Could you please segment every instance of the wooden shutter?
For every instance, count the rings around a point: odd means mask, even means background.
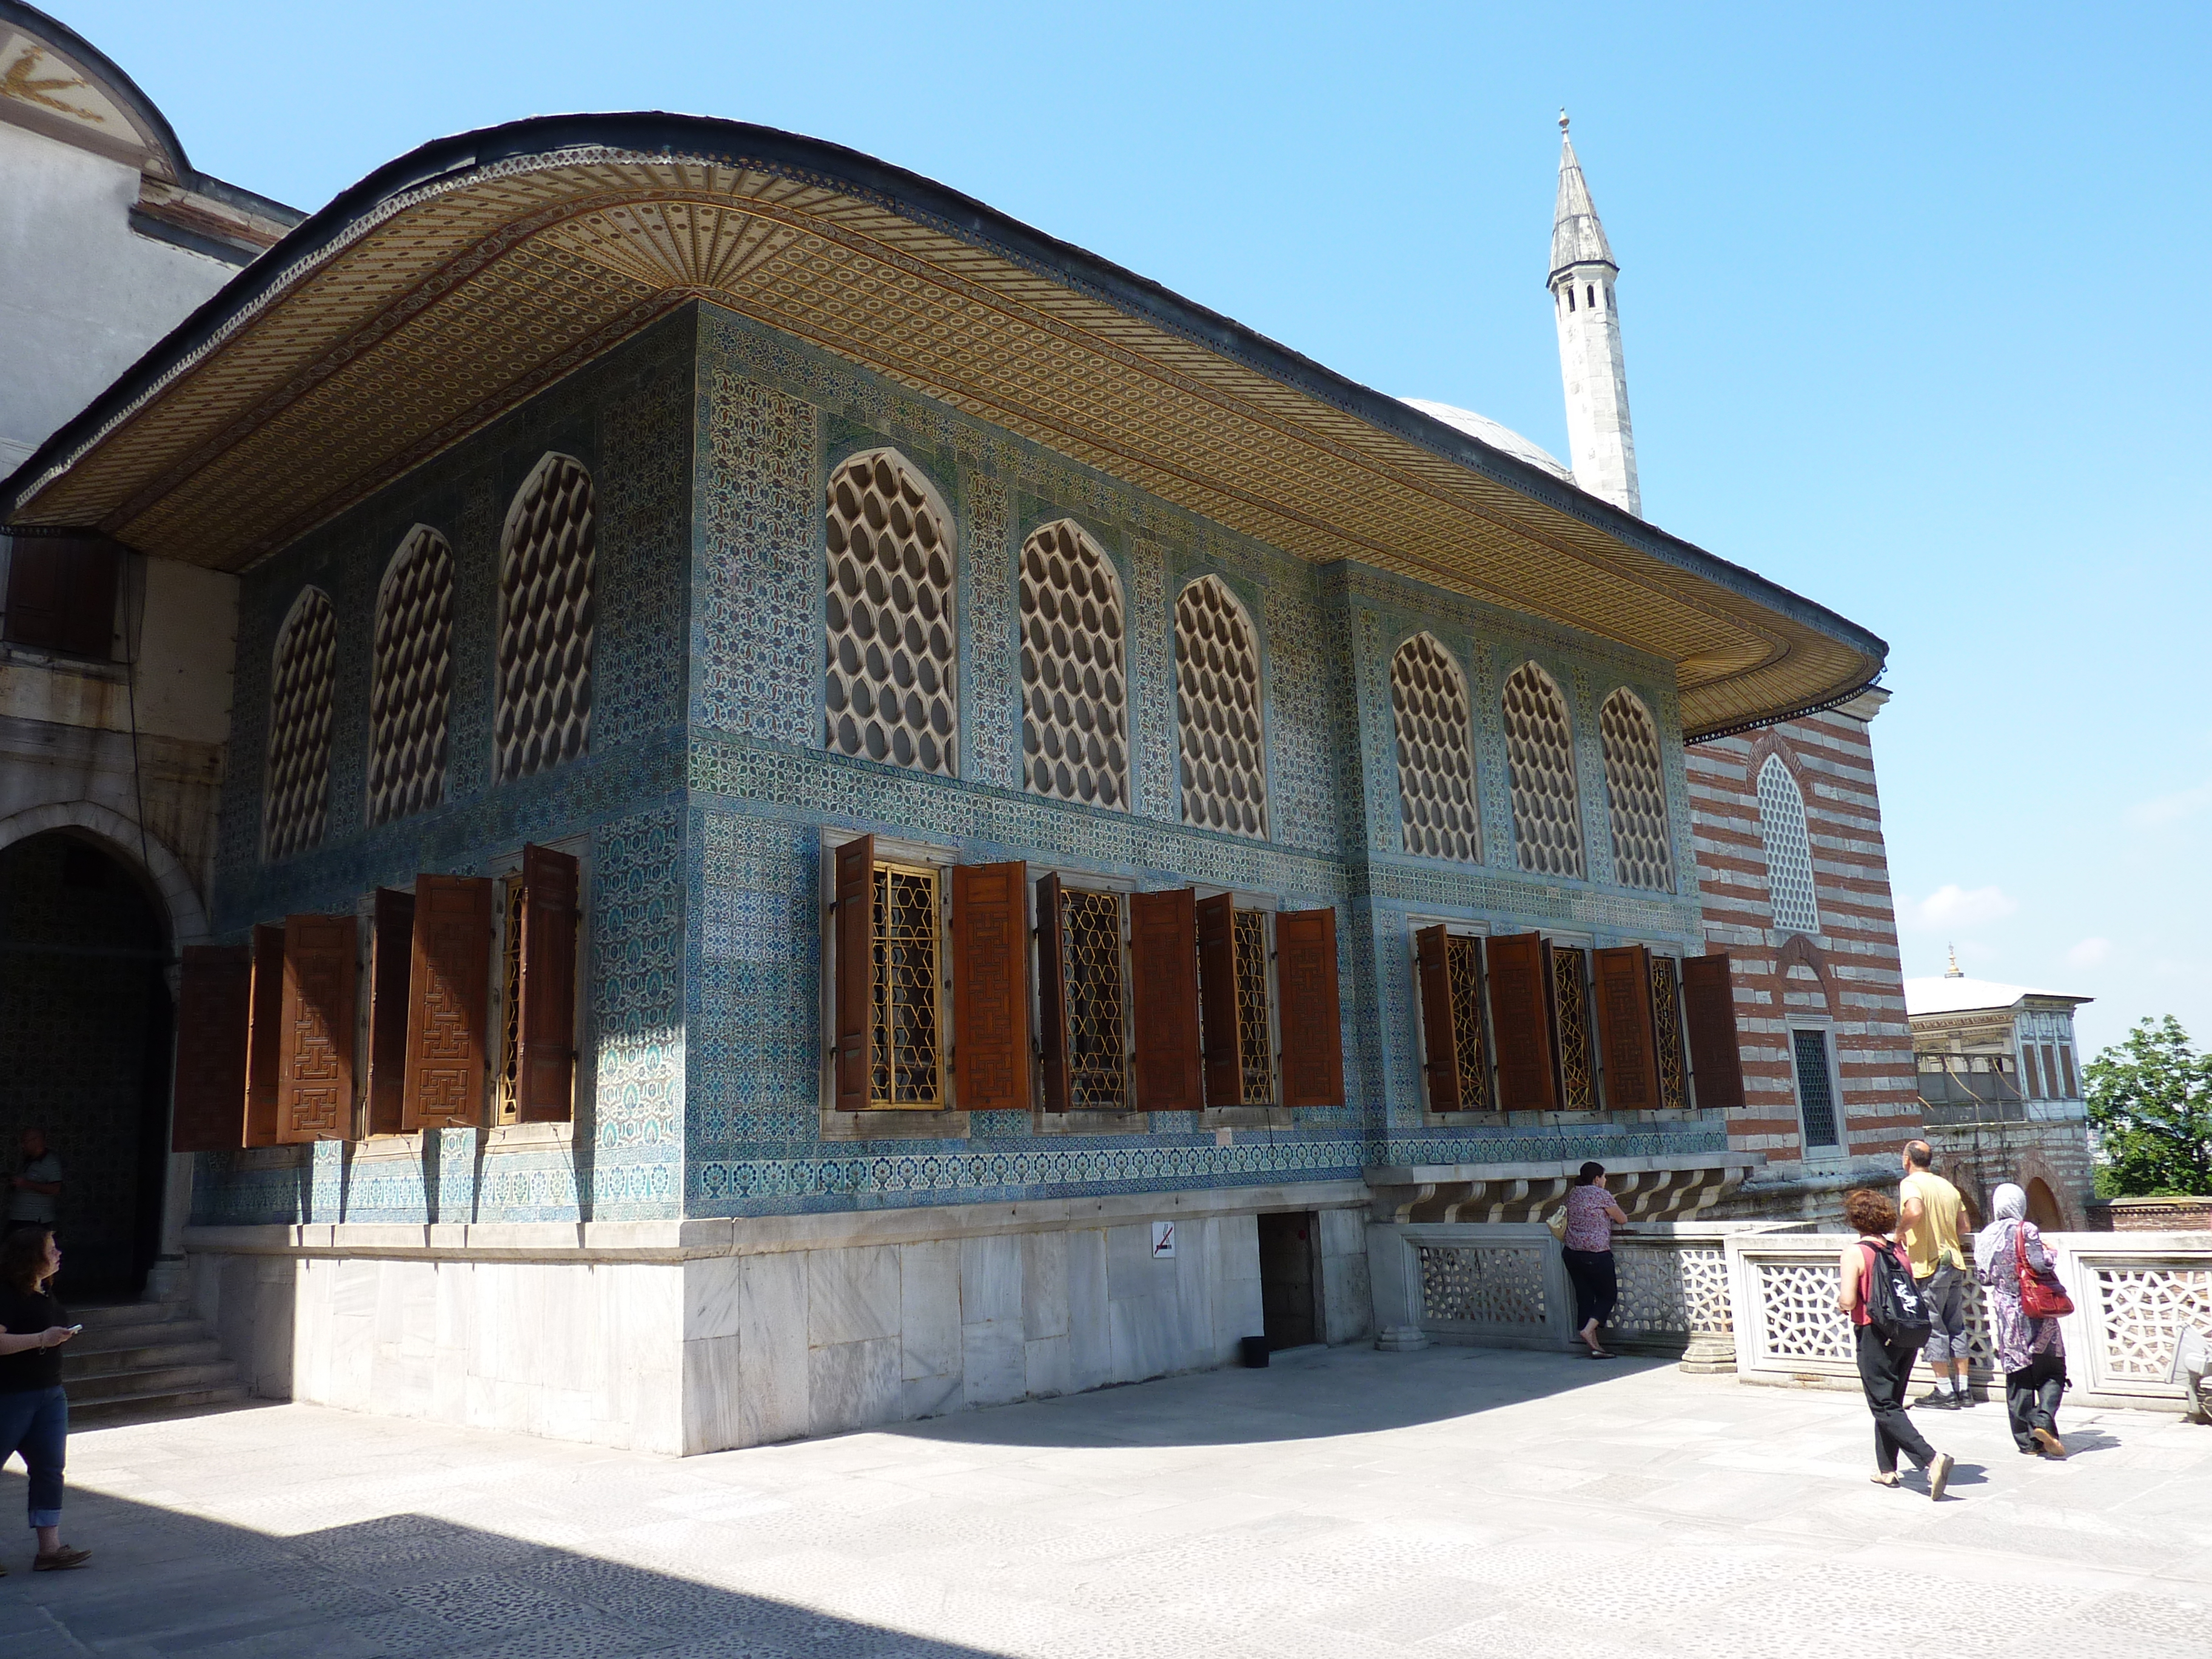
[[[358,927],[355,916],[291,915],[283,927],[283,996],[280,1030],[277,1139],[281,1145],[349,1137],[352,1127],[357,973]]]
[[[517,1080],[518,1119],[521,1121],[564,1121],[571,1117],[575,1054],[574,1026],[579,870],[575,857],[527,844],[523,854],[523,891]]]
[[[112,657],[118,558],[116,545],[102,538],[90,537],[15,538],[9,562],[5,623],[7,640],[15,643],[104,659]]]
[[[414,904],[400,1120],[403,1132],[481,1125],[487,1065],[488,1008],[494,883],[488,878],[418,875]]]
[[[1686,958],[1681,964],[1686,1024],[1692,1070],[1696,1106],[1702,1109],[1741,1109],[1746,1102],[1729,955],[1717,952]]]
[[[1196,902],[1194,910],[1203,1042],[1205,1099],[1208,1108],[1234,1107],[1242,1103],[1242,1060],[1236,969],[1233,896],[1225,893]]]
[[[1129,900],[1136,1083],[1139,1110],[1199,1110],[1202,1099],[1194,895],[1189,889],[1132,894]]]
[[[1068,1061],[1066,995],[1064,975],[1063,920],[1060,879],[1055,874],[1039,878],[1034,886],[1037,920],[1036,952],[1042,1105],[1047,1111],[1067,1111],[1072,1108],[1072,1083]]]
[[[873,1064],[873,964],[874,839],[869,835],[845,843],[836,850],[834,920],[836,946],[834,1005],[836,1039],[835,1097],[836,1110],[856,1111],[869,1108]]]
[[[1275,920],[1275,945],[1280,1029],[1283,1103],[1286,1109],[1343,1105],[1344,1091],[1338,951],[1334,908],[1279,913]]]
[[[173,1107],[172,1152],[185,1152],[235,1149],[243,1144],[242,1103],[245,1098],[252,954],[249,946],[184,946],[177,1004],[177,1040]]]
[[[278,1144],[278,1101],[283,991],[284,927],[264,923],[252,928],[248,1024],[249,1035],[244,1117],[244,1145],[249,1148]]]
[[[1658,1110],[1662,1105],[1657,1066],[1657,1042],[1652,1000],[1650,953],[1645,946],[1632,945],[1599,949],[1594,954],[1594,974],[1598,1006],[1597,1028],[1603,1066],[1607,1109],[1614,1111]]]
[[[954,1070],[958,1105],[968,1110],[1028,1110],[1031,1107],[1027,866],[1022,860],[1000,864],[954,866],[951,884]]]
[[[1493,1040],[1496,1050],[1501,1110],[1547,1110],[1558,1109],[1555,1044],[1550,1009],[1548,953],[1542,935],[1533,933],[1491,939],[1486,952]]]
[[[370,945],[370,1004],[366,1132],[372,1135],[401,1133],[403,1123],[415,898],[410,893],[379,887],[374,892]]]
[[[1428,1108],[1432,1113],[1462,1111],[1455,1030],[1453,1017],[1447,928],[1437,925],[1419,929],[1415,934],[1417,969],[1425,1042],[1424,1072],[1426,1079]]]

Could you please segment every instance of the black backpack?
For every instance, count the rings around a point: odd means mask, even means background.
[[[1908,1264],[1887,1242],[1860,1241],[1872,1251],[1866,1310],[1871,1326],[1889,1343],[1923,1344],[1930,1334],[1931,1322],[1926,1303],[1914,1279]]]

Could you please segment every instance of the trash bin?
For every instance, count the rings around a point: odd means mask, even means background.
[[[1240,1354],[1243,1365],[1247,1368],[1267,1368],[1269,1364],[1269,1348],[1267,1340],[1264,1335],[1245,1337],[1240,1340]]]

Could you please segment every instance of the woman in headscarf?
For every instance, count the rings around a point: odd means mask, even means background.
[[[2019,1451],[2062,1460],[2068,1453],[2057,1433],[2057,1413],[2067,1382],[2063,1342],[2057,1317],[2030,1318],[2022,1309],[2018,1267],[2023,1251],[2031,1270],[2047,1272],[2055,1263],[2035,1224],[2027,1219],[2027,1195],[2021,1186],[2008,1182],[1998,1186],[1992,1200],[1993,1220],[1975,1238],[1976,1272],[1987,1296],[1998,1364],[2005,1371],[2008,1414]]]

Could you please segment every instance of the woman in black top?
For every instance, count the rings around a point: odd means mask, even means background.
[[[58,1571],[82,1566],[91,1552],[68,1547],[60,1540],[60,1526],[67,1422],[67,1401],[61,1382],[59,1347],[75,1334],[59,1304],[46,1288],[61,1265],[61,1254],[50,1229],[37,1227],[16,1231],[0,1245],[0,1462],[10,1453],[21,1452],[28,1473],[29,1522],[38,1538],[33,1571]]]

